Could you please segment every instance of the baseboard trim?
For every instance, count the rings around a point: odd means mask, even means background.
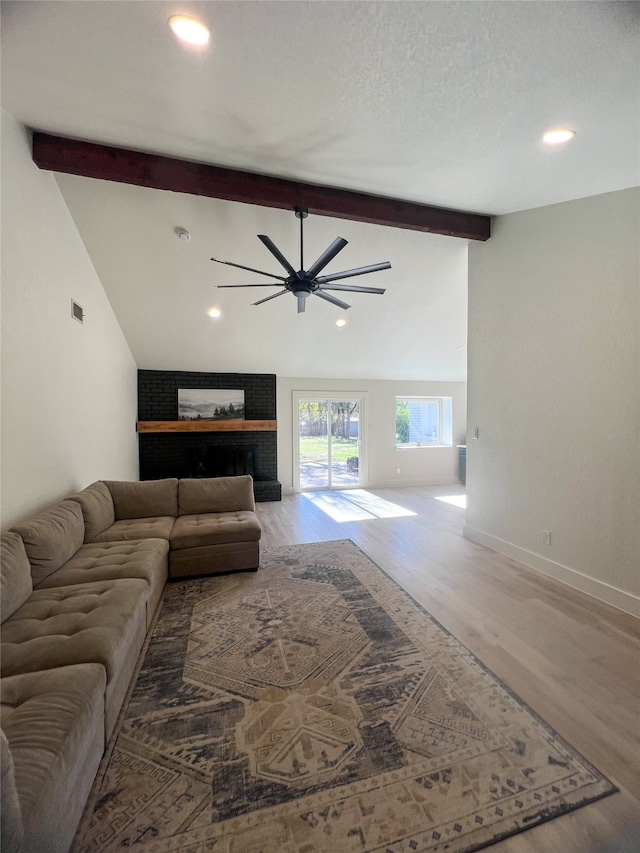
[[[362,488],[378,489],[387,488],[404,488],[430,486],[447,486],[460,485],[459,480],[437,478],[433,479],[425,478],[419,478],[417,479],[403,479],[381,480],[371,482]]]
[[[535,570],[616,608],[637,617],[640,616],[640,597],[624,591],[570,568],[480,530],[464,525],[463,530],[464,537],[478,543],[515,560],[527,567]]]
[[[370,489],[395,488],[400,488],[428,486],[460,486],[459,480],[445,480],[438,478],[439,479],[399,480],[382,480],[369,483],[366,485],[359,486],[355,488]],[[293,487],[282,485],[282,495],[290,495],[296,493]]]

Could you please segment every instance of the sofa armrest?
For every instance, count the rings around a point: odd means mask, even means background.
[[[178,485],[178,516],[222,512],[255,511],[255,502],[253,490],[253,478],[249,475],[242,476],[198,479],[180,479]]]

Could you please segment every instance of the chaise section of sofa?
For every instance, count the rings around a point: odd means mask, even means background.
[[[178,483],[178,515],[170,539],[169,575],[172,579],[224,572],[258,569],[260,558],[259,542],[261,535],[261,526],[256,515],[252,477],[244,476],[197,479],[181,479]]]

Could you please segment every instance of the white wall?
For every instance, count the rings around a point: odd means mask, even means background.
[[[1,163],[2,171],[2,447],[2,529],[100,478],[138,479],[136,432],[136,364],[52,174],[40,171],[31,160],[30,143],[23,127],[3,110]],[[84,325],[71,318],[71,298],[84,307],[86,314]]]
[[[297,434],[294,430],[293,405],[293,392],[362,392],[366,395],[364,433],[366,441],[365,450],[367,454],[368,486],[375,487],[454,483],[458,481],[458,452],[455,444],[464,442],[466,423],[466,382],[427,382],[380,380],[300,378],[279,376],[277,382],[278,456],[278,477],[284,492],[291,492],[294,483],[292,461]],[[395,396],[445,396],[452,397],[453,415],[453,447],[447,448],[436,447],[395,450]],[[396,472],[398,467],[401,471],[400,476]]]
[[[468,441],[466,534],[610,603],[634,612],[640,587],[639,389],[639,190],[631,189],[497,218],[490,242],[469,246],[468,424],[479,428],[479,439]],[[551,531],[551,546],[542,545],[542,529]]]

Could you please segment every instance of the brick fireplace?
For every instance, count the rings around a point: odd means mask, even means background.
[[[281,500],[281,486],[277,479],[277,431],[265,424],[276,419],[276,377],[272,374],[211,373],[176,371],[138,370],[138,422],[159,422],[170,425],[160,431],[139,433],[139,456],[141,481],[166,477],[210,477],[249,473],[253,476],[256,501]],[[178,389],[242,389],[245,397],[245,422],[240,430],[182,432],[175,423],[178,419]]]

